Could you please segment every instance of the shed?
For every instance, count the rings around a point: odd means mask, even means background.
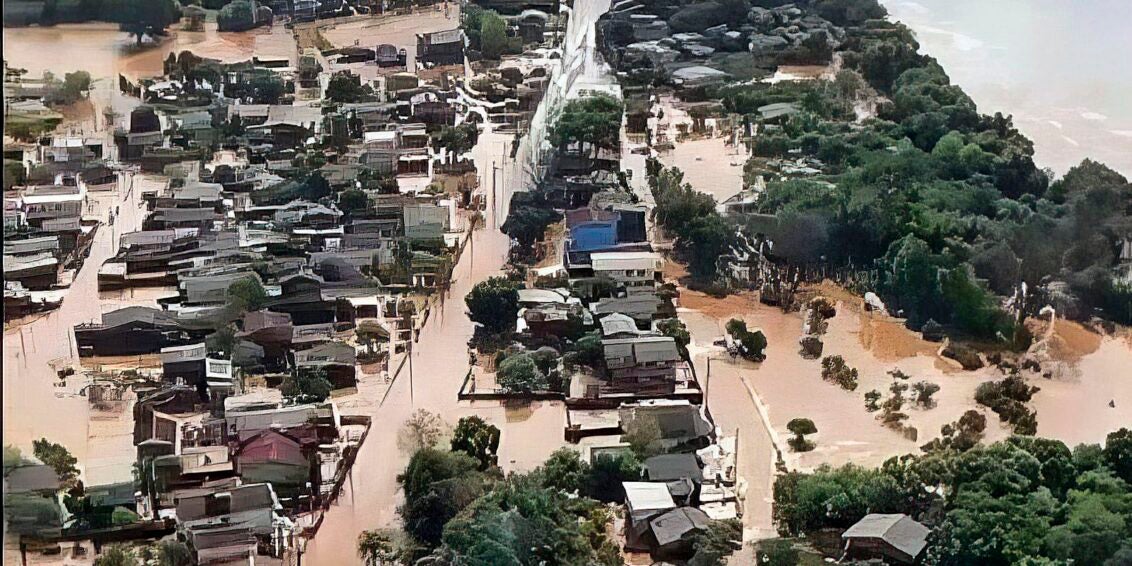
[[[926,546],[930,529],[904,514],[868,514],[844,532],[841,537],[845,542],[845,551],[847,555],[864,558],[878,557],[906,564],[914,563]]]
[[[657,544],[655,551],[663,556],[677,555],[688,556],[693,552],[693,539],[696,534],[705,530],[711,524],[711,519],[702,511],[693,507],[680,507],[653,519],[650,523],[651,529]]]

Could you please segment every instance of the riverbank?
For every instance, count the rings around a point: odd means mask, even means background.
[[[1102,162],[1128,176],[1132,176],[1132,109],[1123,96],[1132,86],[1132,61],[1112,54],[1132,52],[1132,35],[1127,33],[1127,22],[1132,20],[1132,4],[1121,0],[1096,0],[1084,6],[1071,0],[1049,0],[1038,3],[1021,0],[1000,0],[992,3],[973,0],[882,0],[892,17],[908,25],[916,34],[922,51],[938,59],[955,83],[963,87],[979,105],[980,112],[1012,114],[1018,127],[1035,142],[1035,161],[1061,175],[1087,157]]]

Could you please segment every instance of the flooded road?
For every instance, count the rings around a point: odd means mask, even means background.
[[[511,194],[526,182],[517,163],[507,160],[505,173],[499,174],[499,182],[506,177],[507,183],[493,200],[491,188],[492,168],[510,148],[511,136],[486,132],[472,151],[488,203],[483,227],[473,233],[473,239],[453,271],[453,283],[443,302],[435,307],[413,348],[413,380],[406,365],[393,383],[384,404],[373,403],[366,412],[373,418],[370,434],[361,449],[346,488],[325,517],[316,537],[310,542],[304,559],[313,564],[344,564],[356,561],[356,538],[361,531],[393,526],[397,522],[396,509],[401,496],[395,479],[410,457],[397,448],[397,431],[415,410],[422,408],[438,414],[453,427],[461,416],[478,415],[501,428],[500,465],[506,471],[527,471],[542,463],[563,441],[566,411],[562,403],[537,402],[511,409],[498,402],[459,402],[456,395],[468,370],[467,342],[473,334],[473,324],[467,316],[463,298],[475,283],[502,273],[510,242],[498,228],[505,216]]]
[[[29,455],[33,439],[45,438],[65,445],[79,461],[86,485],[97,485],[131,479],[134,450],[132,443],[132,415],[128,409],[116,418],[92,420],[86,397],[77,395],[82,383],[81,375],[72,376],[64,387],[56,387],[57,375],[49,363],[55,360],[78,360],[72,331],[75,325],[101,319],[101,313],[132,304],[156,306],[160,291],[98,293],[97,272],[102,263],[116,252],[120,234],[140,228],[144,211],[140,197],[142,190],[154,190],[166,184],[161,177],[137,176],[134,181],[124,180],[119,191],[108,193],[91,193],[91,208],[83,216],[100,218],[104,222],[99,228],[89,256],[75,279],[59,309],[30,317],[17,326],[6,328],[4,333],[3,432],[5,444],[13,444]],[[114,226],[105,225],[109,211],[116,207],[120,210]]]

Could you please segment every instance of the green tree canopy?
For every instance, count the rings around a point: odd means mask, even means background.
[[[474,322],[481,324],[485,330],[491,333],[498,333],[514,328],[519,308],[517,285],[505,277],[492,277],[484,281],[477,283],[465,298],[469,314],[469,318]]]
[[[484,470],[497,465],[500,430],[495,426],[476,416],[461,417],[453,432],[451,446],[452,451],[460,451],[466,453],[476,459],[479,463],[479,469]]]
[[[535,391],[543,391],[549,388],[547,377],[539,368],[530,354],[520,353],[509,357],[499,365],[496,378],[497,383],[507,391],[529,393]]]

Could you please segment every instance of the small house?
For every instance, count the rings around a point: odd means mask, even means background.
[[[417,45],[416,58],[418,62],[427,66],[448,65],[462,65],[464,60],[465,37],[462,29],[455,29],[417,35]]]
[[[866,516],[842,533],[845,555],[849,557],[863,559],[876,558],[901,564],[913,564],[922,553],[927,544],[927,538],[931,530],[904,514],[877,514],[873,513]]]

